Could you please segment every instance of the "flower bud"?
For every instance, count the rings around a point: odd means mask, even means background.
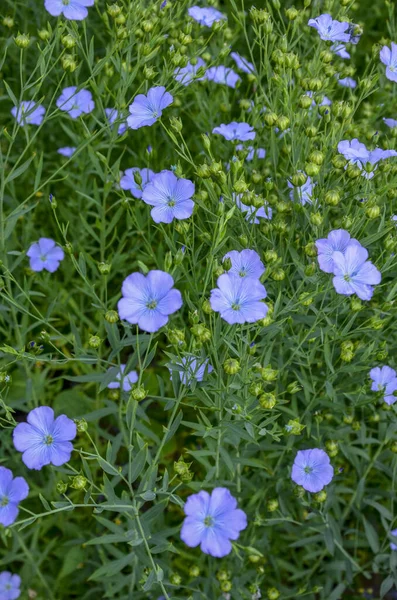
[[[183,347],[185,344],[185,334],[183,330],[173,329],[169,329],[166,334],[168,339],[169,343],[177,347]]]
[[[341,360],[345,362],[351,362],[354,356],[354,351],[355,347],[353,342],[349,340],[342,342],[341,347]]]
[[[10,385],[12,381],[11,375],[3,371],[4,372],[0,372],[0,384],[6,385]]]
[[[117,312],[113,310],[110,310],[105,313],[105,319],[110,323],[117,323],[119,319],[119,316]]]
[[[142,384],[133,388],[130,393],[130,398],[131,398],[136,401],[139,401],[144,400],[147,396],[147,392]]]
[[[14,20],[9,16],[5,16],[2,22],[2,24],[3,26],[8,28],[11,29],[14,25]]]
[[[267,591],[267,596],[269,600],[279,600],[277,599],[281,596],[280,595],[279,591],[276,588],[272,587],[274,588],[269,588]]]
[[[89,347],[95,349],[99,348],[103,340],[98,336],[97,335],[93,335],[89,337],[88,343]]]
[[[108,263],[104,262],[100,262],[99,264],[98,262],[98,268],[99,272],[103,275],[105,275],[109,274],[111,269],[111,265]]]
[[[297,381],[295,381],[288,385],[286,390],[288,394],[293,394],[298,392],[301,391],[302,387]]]
[[[318,164],[310,163],[305,163],[305,172],[310,176],[317,176],[320,171],[320,167]]]
[[[265,262],[272,263],[276,261],[277,261],[278,257],[277,252],[274,250],[269,250],[264,253]]]
[[[207,328],[202,324],[195,324],[191,329],[192,334],[197,338],[199,342],[204,343],[210,340],[211,338],[211,333],[209,329]]]
[[[266,112],[264,116],[264,120],[266,124],[270,127],[272,127],[277,123],[278,119],[277,115],[275,113],[271,112]]]
[[[270,410],[276,405],[276,398],[274,394],[269,392],[262,394],[259,398],[259,403],[261,407],[265,409]]]
[[[303,430],[306,427],[300,423],[299,419],[292,419],[288,421],[288,422],[285,426],[286,431],[290,434],[293,435],[300,435]]]
[[[331,51],[327,50],[325,50],[320,53],[320,58],[323,63],[327,64],[333,61],[334,59],[334,55]]]
[[[226,569],[221,569],[216,573],[216,577],[218,580],[219,581],[224,581],[228,580],[231,576],[231,574],[230,572],[225,570]]]
[[[261,395],[263,391],[262,384],[258,381],[256,380],[251,383],[249,387],[249,393],[256,397],[260,396]]]
[[[295,20],[298,16],[299,14],[298,10],[294,7],[291,7],[287,9],[286,8],[285,13],[286,17],[291,21]]]
[[[349,164],[346,170],[346,172],[347,176],[351,179],[355,179],[361,175],[361,170],[359,166],[354,164]]]
[[[289,127],[290,123],[290,121],[288,117],[284,116],[281,116],[277,118],[277,124],[278,128],[282,131],[284,131]]]
[[[267,510],[270,512],[274,512],[278,509],[279,505],[277,498],[271,498],[273,499],[269,499],[267,503]]]
[[[259,367],[258,370],[260,374],[262,379],[267,382],[275,381],[278,377],[278,371],[273,369],[272,369],[270,365],[269,365],[265,367]]]
[[[181,132],[183,127],[181,119],[178,117],[171,117],[170,120],[170,125],[173,130],[178,133],[180,133]]]
[[[29,46],[30,42],[30,38],[29,34],[21,34],[19,33],[14,39],[15,43],[18,47],[22,49],[26,49]]]
[[[57,492],[60,494],[64,494],[67,490],[69,485],[61,480],[56,485]]]
[[[223,363],[223,367],[226,373],[230,375],[233,375],[239,372],[240,368],[240,364],[238,360],[230,358]]]
[[[113,4],[109,6],[107,6],[107,11],[109,15],[113,18],[114,18],[118,17],[121,13],[122,12],[122,8],[116,3]]]
[[[76,39],[71,34],[67,34],[61,38],[62,45],[69,49],[73,48],[76,44]]]
[[[76,70],[78,65],[77,64],[72,54],[64,54],[61,59],[62,66],[65,71],[70,71],[71,73],[75,71]]]
[[[317,135],[318,131],[316,127],[314,126],[309,126],[305,129],[305,133],[308,138],[313,138]]]
[[[199,165],[196,169],[196,173],[198,177],[203,179],[207,179],[211,177],[211,171],[208,165],[204,163],[205,164]]]
[[[255,7],[251,7],[250,12],[250,16],[252,20],[256,23],[260,23],[262,24],[271,19],[270,15],[266,10],[262,9],[258,9]]]
[[[40,30],[38,30],[38,34],[39,38],[43,41],[47,41],[50,39],[51,35],[51,34],[48,30],[44,29]]]
[[[338,191],[336,190],[329,190],[325,195],[325,203],[328,205],[332,206],[336,206],[339,204],[340,200],[340,195]]]
[[[306,94],[302,94],[304,95],[301,95],[299,100],[299,104],[301,108],[307,109],[311,107],[313,101],[311,97]]]
[[[193,578],[199,577],[200,575],[200,570],[198,566],[196,565],[192,565],[189,570],[189,576]]]
[[[271,274],[272,279],[276,281],[280,281],[284,280],[286,275],[284,270],[281,268],[276,268]]]
[[[321,490],[321,491],[313,495],[313,498],[315,502],[319,503],[323,503],[325,502],[327,498],[327,494],[326,490]]]
[[[296,486],[293,490],[294,496],[298,498],[298,499],[303,498],[305,494],[305,490],[304,488],[300,486]]]
[[[220,586],[222,591],[222,592],[226,593],[230,591],[232,589],[232,585],[231,581],[222,581]]]
[[[84,490],[85,488],[87,483],[87,479],[83,476],[82,475],[78,475],[78,476],[73,477],[71,485],[72,488],[78,490]]]
[[[313,298],[309,292],[303,292],[299,297],[299,301],[302,305],[306,307],[310,306],[313,302]]]
[[[368,207],[366,211],[366,216],[370,219],[375,219],[379,217],[380,215],[380,208],[379,206],[375,204],[376,205],[370,206]]]
[[[180,586],[182,582],[182,579],[180,575],[176,573],[172,573],[169,579],[171,584],[175,586]]]
[[[324,161],[325,158],[323,153],[321,151],[315,150],[317,151],[313,151],[309,156],[309,161],[317,165],[322,165]]]
[[[316,226],[320,226],[323,222],[323,215],[319,212],[314,212],[316,213],[311,213],[310,218],[311,223]]]
[[[233,187],[234,191],[238,194],[244,193],[248,191],[248,186],[246,182],[242,179],[240,179],[236,181]]]
[[[143,75],[145,79],[145,80],[149,81],[153,79],[157,76],[157,72],[153,67],[149,65],[145,65],[143,71]]]
[[[331,440],[327,440],[325,444],[325,446],[330,457],[333,457],[337,455],[339,450],[338,447],[338,443],[335,441]]]
[[[291,178],[291,183],[296,187],[300,187],[304,185],[307,180],[307,176],[303,171],[295,173]]]

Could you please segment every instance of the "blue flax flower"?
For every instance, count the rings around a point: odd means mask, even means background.
[[[350,57],[351,57],[344,44],[340,44],[336,43],[331,46],[330,50],[336,54],[338,56],[343,59],[350,59]]]
[[[350,24],[346,22],[341,22],[332,19],[332,16],[328,14],[323,14],[316,18],[308,20],[308,25],[316,29],[321,39],[325,41],[339,42],[349,42],[351,37],[348,31],[350,28]]]
[[[40,238],[38,242],[31,245],[27,252],[27,255],[30,259],[30,268],[36,272],[41,272],[42,270],[46,270],[51,273],[55,272],[58,268],[60,263],[64,258],[64,252],[62,248],[57,245],[55,241],[49,238]]]
[[[42,123],[46,109],[41,105],[37,104],[32,101],[22,101],[19,107],[13,107],[11,111],[12,114],[20,125],[32,124],[38,126]]]
[[[223,262],[228,257],[231,261],[232,265],[228,273],[241,277],[251,277],[259,279],[265,271],[265,268],[258,254],[253,250],[245,249],[240,252],[234,250],[229,252],[223,257]]]
[[[219,126],[214,128],[212,133],[219,134],[223,136],[226,140],[233,141],[237,140],[240,141],[244,141],[251,140],[255,139],[256,134],[252,127],[248,123],[242,122],[232,122],[228,124],[222,124]]]
[[[129,190],[134,197],[138,199],[142,198],[142,195],[145,188],[151,181],[155,173],[150,169],[145,168],[141,169],[134,167],[125,171],[120,181],[120,187],[124,190]],[[139,173],[142,181],[139,185],[135,179],[134,173]]]
[[[87,7],[94,6],[94,0],[45,0],[44,4],[47,11],[53,16],[58,16],[63,15],[68,20],[82,20],[86,18],[88,14]]]
[[[29,486],[23,477],[19,477],[13,478],[13,475],[10,469],[0,466],[0,524],[7,527],[15,521],[19,512],[18,505],[21,501],[27,498],[29,491]]]
[[[231,553],[232,548],[231,540],[237,540],[241,531],[247,527],[247,517],[244,511],[237,508],[237,502],[228,489],[220,487],[214,489],[211,494],[205,491],[189,496],[185,504],[184,511],[186,516],[181,531],[181,538],[190,548],[200,545],[201,551],[219,559]]]
[[[302,186],[296,187],[289,181],[287,181],[287,184],[290,189],[290,199],[294,201],[296,197],[303,206],[307,203],[312,204],[313,190],[316,184],[312,182],[311,176],[308,176],[306,182]]]
[[[57,150],[57,153],[65,157],[69,158],[73,155],[76,150],[76,147],[62,147]]]
[[[210,302],[212,308],[215,312],[219,312],[222,318],[230,324],[235,324],[252,323],[265,318],[268,311],[268,306],[262,302],[266,297],[267,293],[265,287],[256,279],[248,277],[243,278],[229,273],[220,275],[217,281],[217,287],[211,291]]]
[[[153,207],[151,211],[151,216],[156,223],[171,223],[174,218],[179,220],[189,218],[192,214],[194,206],[194,202],[192,199],[195,189],[194,183],[187,179],[178,179],[172,171],[165,170],[154,175],[149,184],[146,185],[143,191],[142,200]]]
[[[21,579],[19,575],[13,574],[7,571],[0,572],[0,600],[17,600],[20,596],[21,592],[20,587],[21,583]]]
[[[235,88],[237,83],[241,81],[240,76],[233,70],[222,65],[215,67],[210,67],[206,72],[205,78],[209,81],[212,81],[219,84],[227,85],[228,87]]]
[[[371,391],[381,391],[384,395],[384,401],[389,405],[393,405],[397,400],[397,396],[393,395],[397,390],[397,375],[395,370],[388,366],[378,367],[371,369],[369,376],[372,380]]]
[[[314,493],[321,491],[327,485],[331,482],[334,474],[334,469],[330,463],[330,459],[326,452],[321,449],[314,448],[306,450],[298,451],[293,464],[291,476],[292,480],[298,485],[302,486],[305,490]]]
[[[393,128],[397,127],[397,120],[390,118],[383,118],[384,123],[385,123],[388,127]]]
[[[71,118],[75,119],[82,115],[91,113],[95,109],[95,104],[92,98],[92,95],[90,91],[83,89],[77,91],[77,86],[71,86],[64,89],[56,102],[57,107],[61,110],[68,113]]]
[[[199,382],[203,381],[205,375],[211,373],[213,369],[212,365],[209,364],[209,360],[207,359],[198,358],[192,355],[188,355],[181,358],[180,362],[175,363],[177,367],[180,367],[179,374],[179,378],[184,385],[190,385],[193,379]],[[172,369],[169,369],[171,374],[172,376]]]
[[[231,55],[237,66],[237,68],[246,73],[250,74],[254,73],[254,65],[246,59],[236,52],[232,52]]]
[[[237,144],[236,146],[236,150],[247,150],[248,154],[245,161],[249,162],[255,159],[255,158],[260,159],[264,159],[266,155],[266,150],[263,148],[255,148],[252,146],[245,146],[242,144]]]
[[[391,542],[390,545],[390,549],[394,551],[396,551],[397,549],[397,545],[393,542]],[[392,536],[397,537],[397,529],[395,529],[390,532]]]
[[[392,81],[397,82],[397,44],[391,42],[391,49],[387,46],[383,46],[380,52],[380,59],[382,63],[386,66],[386,77]]]
[[[334,271],[333,285],[335,289],[339,294],[348,295],[356,294],[361,300],[370,300],[373,294],[373,285],[379,284],[381,280],[381,275],[378,269],[368,260],[368,251],[360,245],[349,245],[344,254],[337,251],[333,253]]]
[[[153,87],[148,91],[147,95],[140,94],[135,97],[133,102],[129,107],[130,114],[127,119],[128,126],[135,130],[145,126],[152,126],[161,116],[163,110],[173,102],[173,96],[168,92],[164,86],[159,86],[157,87]]]
[[[234,197],[236,204],[241,211],[241,212],[245,213],[245,219],[250,222],[255,224],[259,224],[261,218],[271,220],[272,218],[272,211],[271,207],[267,206],[263,206],[258,209],[251,205],[246,205],[241,199],[244,195],[240,194],[238,195],[234,195]]]
[[[53,409],[46,406],[41,406],[32,410],[27,417],[27,422],[19,423],[14,430],[13,435],[13,439],[15,448],[22,453],[22,459],[25,465],[30,469],[41,470],[43,466],[50,464],[60,466],[69,461],[73,448],[71,441],[76,437],[76,426],[74,422],[65,415],[61,415],[55,419]]]
[[[205,26],[210,27],[216,22],[226,19],[225,15],[216,9],[212,7],[205,7],[193,6],[188,9],[188,15],[201,25]]]
[[[356,137],[350,141],[348,140],[344,140],[338,143],[338,152],[344,156],[348,160],[350,164],[356,164],[362,169],[365,164],[369,161],[369,151],[363,143],[360,143],[358,139]]]
[[[196,63],[194,65],[189,61],[185,67],[179,67],[175,69],[174,74],[174,78],[184,86],[190,85],[189,84],[194,81],[201,81],[205,79],[205,76],[197,77],[197,71],[201,68],[207,66],[203,59],[198,58]]]
[[[353,89],[357,87],[357,83],[354,79],[350,77],[345,77],[347,78],[338,79],[338,83],[340,86]]]
[[[105,113],[110,125],[114,125],[115,121],[119,119],[119,114],[116,108],[105,108]],[[120,135],[124,134],[127,129],[127,125],[126,122],[121,122],[118,128],[118,134]]]
[[[165,272],[158,270],[151,270],[146,276],[137,272],[133,273],[126,278],[122,285],[122,298],[118,303],[118,310],[120,318],[127,321],[132,324],[136,324],[143,330],[149,332],[156,332],[169,321],[169,315],[180,309],[182,305],[182,297],[179,290],[173,289],[174,281],[171,275]]]
[[[120,370],[116,376],[116,380],[109,383],[107,387],[110,389],[119,389],[121,385],[121,379],[122,381],[122,387],[123,391],[128,392],[132,389],[132,385],[136,383],[139,378],[137,372],[133,370],[125,374],[125,369],[126,365],[121,363]],[[108,372],[112,370],[112,367],[108,368]]]
[[[321,270],[326,273],[334,273],[334,263],[333,258],[334,252],[338,251],[344,254],[349,245],[362,245],[355,239],[350,237],[350,235],[345,229],[332,230],[325,239],[320,239],[315,242],[318,252],[318,261]]]

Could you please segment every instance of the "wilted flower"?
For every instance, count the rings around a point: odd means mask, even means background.
[[[215,67],[210,67],[207,71],[205,77],[208,81],[213,81],[217,83],[226,85],[232,88],[236,87],[237,82],[241,81],[240,76],[233,70],[222,65]]]
[[[114,122],[119,119],[119,115],[118,111],[114,108],[105,108],[105,113],[107,117],[110,124],[112,126]],[[127,124],[124,122],[119,125],[118,130],[118,134],[120,135],[124,134],[127,129]]]
[[[321,491],[327,485],[331,482],[335,471],[330,463],[329,457],[325,451],[318,448],[298,451],[292,468],[291,478],[296,484],[301,486],[307,491],[314,493]]]
[[[219,11],[212,7],[205,7],[193,6],[188,9],[188,13],[190,17],[191,17],[201,25],[205,26],[210,27],[216,22],[226,19],[226,16]]]
[[[20,588],[21,582],[20,576],[7,571],[0,572],[0,600],[15,600],[20,597],[21,592]]]
[[[95,104],[92,98],[92,95],[90,91],[84,89],[77,91],[77,86],[71,86],[64,89],[56,102],[57,107],[61,110],[67,112],[74,120],[83,114],[88,114],[94,110]]]
[[[361,246],[359,242],[355,239],[350,237],[350,234],[345,230],[339,229],[330,232],[327,238],[318,240],[315,242],[318,252],[318,260],[320,269],[326,273],[334,273],[334,267],[333,256],[334,252],[338,251],[344,254],[349,245],[357,245]]]
[[[135,97],[133,102],[129,107],[130,114],[127,119],[128,126],[135,130],[145,126],[152,126],[161,116],[163,110],[173,102],[173,96],[168,92],[164,86],[159,86],[157,87],[153,87],[148,91],[147,95],[140,94]]]
[[[236,140],[243,141],[251,140],[255,139],[256,134],[252,127],[248,123],[242,122],[240,123],[236,122],[232,122],[228,124],[223,124],[213,129],[213,133],[222,135],[226,140],[232,141]]]
[[[210,302],[213,310],[220,313],[221,317],[230,324],[243,323],[252,323],[265,318],[268,311],[267,305],[261,301],[266,298],[267,293],[265,288],[257,279],[240,277],[233,274],[222,274],[217,281],[217,287],[211,291]]]
[[[237,540],[241,531],[247,527],[247,517],[243,510],[237,508],[237,501],[226,488],[219,487],[212,491],[211,495],[204,491],[191,495],[186,501],[184,509],[186,517],[181,530],[181,538],[190,548],[200,545],[201,551],[219,559],[231,553],[232,548],[231,540]]]
[[[156,223],[171,223],[174,218],[179,220],[189,218],[193,212],[194,204],[192,199],[195,189],[194,183],[187,179],[178,179],[172,171],[165,170],[157,174],[154,174],[150,182],[145,187],[142,195],[142,199],[145,203],[154,207],[151,211],[151,216]]]
[[[121,363],[120,367],[120,371],[116,376],[116,380],[109,383],[107,387],[110,389],[119,389],[121,385],[121,379],[122,381],[122,385],[123,391],[128,392],[131,390],[133,384],[137,382],[139,378],[137,372],[133,370],[124,375],[126,365]],[[108,372],[114,368],[110,367],[108,370]]]
[[[158,270],[151,270],[146,276],[137,272],[130,275],[125,279],[122,285],[122,298],[118,303],[118,310],[120,318],[127,321],[132,324],[136,324],[143,330],[149,332],[156,332],[168,322],[169,315],[177,311],[182,305],[182,297],[179,290],[173,289],[174,281],[172,277],[168,273]]]
[[[43,106],[36,103],[32,101],[22,101],[19,107],[13,107],[11,111],[12,114],[20,125],[32,124],[39,126],[43,121],[46,110]]]
[[[386,77],[392,81],[397,82],[397,44],[391,42],[391,49],[387,46],[383,46],[380,52],[380,59],[383,64],[386,65]]]
[[[244,72],[250,74],[254,73],[254,65],[246,59],[236,52],[233,52],[229,55],[232,57],[236,64],[239,69]]]
[[[362,300],[370,300],[373,294],[373,285],[379,284],[381,280],[381,275],[378,269],[368,260],[368,251],[359,244],[348,246],[344,254],[338,251],[333,253],[334,271],[333,285],[336,291],[341,294],[346,295],[356,294]]]
[[[44,5],[47,11],[53,16],[58,16],[63,15],[68,20],[82,20],[86,18],[88,14],[87,7],[94,6],[94,0],[45,0]]]
[[[73,155],[76,150],[76,147],[62,147],[57,150],[57,153],[68,158],[69,158]]]
[[[30,267],[33,271],[40,272],[43,270],[47,270],[51,273],[55,272],[58,268],[60,263],[64,258],[64,252],[62,248],[57,245],[55,241],[49,238],[40,238],[38,242],[32,244],[27,252],[27,255],[30,259]]]
[[[18,504],[28,496],[29,490],[29,486],[23,477],[18,477],[14,478],[11,470],[0,465],[0,524],[7,527],[13,523],[16,519],[19,511]],[[3,572],[0,576],[0,600],[1,598],[1,587]]]
[[[246,249],[239,252],[234,250],[229,252],[223,257],[223,261],[228,258],[231,260],[232,265],[228,273],[241,277],[253,277],[259,279],[265,271],[265,268],[258,254],[254,250]]]
[[[348,31],[351,25],[347,22],[341,22],[332,19],[332,16],[328,14],[323,14],[316,18],[308,20],[308,25],[315,28],[318,32],[321,39],[326,41],[341,42],[349,42],[351,37]]]
[[[125,171],[120,181],[120,187],[124,190],[129,190],[134,197],[138,199],[142,198],[142,195],[145,188],[151,181],[155,173],[150,169],[145,168],[141,169],[134,167]],[[134,175],[135,173],[139,174],[142,182],[138,184]]]
[[[73,448],[71,441],[76,437],[76,426],[74,422],[65,415],[61,415],[54,420],[54,412],[52,408],[45,406],[41,406],[32,410],[27,417],[27,422],[19,423],[15,428],[13,434],[13,439],[15,448],[22,453],[22,459],[25,465],[31,469],[40,470],[42,467],[51,463],[56,466],[60,466],[69,461]]]
[[[201,81],[205,79],[205,76],[200,77],[196,77],[198,70],[206,66],[206,64],[202,58],[198,58],[196,64],[192,65],[189,61],[186,66],[182,68],[183,67],[176,68],[174,72],[174,78],[183,85],[185,86],[189,85],[192,81]]]

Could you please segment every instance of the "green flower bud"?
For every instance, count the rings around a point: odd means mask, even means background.
[[[298,498],[299,499],[303,498],[305,495],[305,490],[304,488],[300,486],[296,486],[293,490],[294,496]]]
[[[178,117],[171,117],[170,120],[170,125],[173,130],[178,133],[180,133],[181,132],[183,127],[181,119]]]
[[[47,41],[50,39],[51,35],[51,34],[48,30],[44,29],[40,30],[38,30],[38,34],[39,38],[43,41]]]
[[[330,457],[335,457],[338,453],[339,450],[337,442],[332,440],[327,440],[325,444],[325,446]]]
[[[353,415],[349,414],[346,414],[343,418],[343,422],[348,425],[350,425],[352,424],[354,419]]]
[[[108,263],[104,262],[100,262],[99,264],[98,262],[98,268],[99,272],[103,275],[105,275],[109,274],[111,269],[111,265]]]
[[[76,419],[75,421],[77,429],[77,430],[79,433],[83,433],[87,431],[88,430],[88,426],[87,421],[83,418],[79,419]]]
[[[313,138],[317,135],[318,131],[316,127],[314,126],[309,126],[305,129],[305,133],[308,138]]]
[[[120,397],[120,393],[119,389],[111,389],[109,390],[108,391],[108,395],[109,399],[114,400],[118,400]]]
[[[157,76],[157,72],[153,67],[149,65],[145,65],[144,69],[143,70],[143,75],[145,79],[145,80],[150,81],[156,77]],[[182,127],[182,122],[181,124],[181,129]],[[171,125],[172,126],[173,126],[172,122]],[[169,120],[172,121],[172,119]]]
[[[78,65],[77,64],[72,54],[64,54],[61,59],[62,66],[65,71],[70,71],[71,73],[75,71],[76,70]]]
[[[284,280],[286,275],[284,270],[281,268],[276,268],[271,274],[272,279],[276,281],[280,281]]]
[[[116,31],[116,36],[118,40],[122,40],[127,38],[128,36],[128,32],[126,28],[127,27],[118,27]],[[122,19],[125,21],[126,19],[124,15],[119,15],[121,16],[117,17],[116,22],[117,22]]]
[[[300,423],[299,419],[292,419],[294,420],[289,420],[287,424],[286,423],[285,428],[287,432],[288,433],[292,435],[300,435],[303,430],[306,427]]]
[[[2,21],[3,26],[8,28],[11,29],[14,25],[14,21],[10,16],[6,16]]]
[[[275,381],[278,377],[278,371],[271,368],[270,364],[269,366],[263,367],[259,367],[258,370],[260,374],[262,379],[267,382]]]
[[[293,382],[287,386],[287,390],[286,390],[288,394],[293,394],[298,392],[301,391],[302,387],[296,380],[295,382]]]
[[[309,277],[314,275],[315,274],[317,270],[317,266],[316,263],[313,262],[311,263],[305,267],[305,275]]]
[[[320,166],[316,164],[312,163],[306,163],[305,166],[305,172],[310,176],[316,176],[320,171]]]
[[[78,490],[84,490],[85,488],[87,483],[87,479],[83,476],[82,475],[78,475],[78,476],[73,477],[71,485],[72,488]]]
[[[240,180],[236,181],[233,187],[234,191],[238,194],[245,193],[247,190],[248,192],[248,186],[246,182],[242,179],[238,179]]]
[[[270,512],[275,512],[278,508],[279,507],[279,503],[277,499],[275,498],[271,499],[269,499],[267,503],[267,510]]]
[[[300,303],[304,306],[310,306],[313,302],[313,298],[309,292],[305,292],[301,294],[300,293],[299,299]]]
[[[131,398],[136,401],[140,401],[144,400],[147,396],[147,394],[148,394],[143,385],[141,385],[133,388],[130,393],[130,398]]]
[[[103,340],[98,336],[96,335],[91,335],[88,341],[88,343],[89,347],[95,349],[99,348]]]
[[[29,46],[30,42],[30,38],[29,34],[21,34],[19,33],[14,39],[15,44],[21,49],[25,49]]]
[[[309,242],[304,248],[306,255],[312,257],[316,257],[317,255],[317,249],[314,243],[313,242]]]
[[[254,7],[253,6],[250,10],[250,16],[253,21],[257,23],[261,23],[262,24],[271,19],[270,15],[266,10],[262,9],[258,9]]]
[[[299,14],[298,10],[294,7],[291,7],[285,10],[285,14],[288,19],[292,21],[296,19],[297,18]]]
[[[62,45],[69,49],[73,48],[76,44],[76,39],[71,34],[67,34],[61,38]]]
[[[232,589],[232,585],[231,581],[222,581],[220,586],[223,593],[224,592],[228,592]]]
[[[326,501],[327,497],[327,492],[324,490],[321,491],[313,495],[313,498],[315,502],[319,503],[323,503]]]
[[[249,556],[248,554],[248,559],[251,563],[255,564],[261,561],[261,556],[256,554],[250,554]]]
[[[269,600],[279,600],[277,599],[281,596],[280,595],[279,591],[276,588],[272,587],[274,588],[269,588],[267,591],[267,596]]]
[[[266,112],[264,116],[264,120],[266,124],[270,127],[272,127],[277,123],[278,119],[277,115],[275,113],[271,112]]]
[[[307,180],[307,176],[303,171],[295,173],[291,178],[291,183],[296,187],[300,187],[304,185]]]
[[[320,226],[323,222],[323,215],[319,212],[314,212],[316,213],[311,213],[310,218],[311,223],[316,226]]]
[[[191,329],[192,334],[197,338],[199,342],[204,343],[210,340],[211,338],[211,333],[209,329],[207,328],[202,324],[195,324]]]
[[[210,314],[214,312],[208,299],[207,299],[203,301],[202,305],[202,309],[205,314]]]
[[[122,12],[122,8],[116,3],[113,4],[109,6],[107,6],[107,11],[109,15],[113,18],[114,18],[118,17],[121,13]]]
[[[119,316],[117,312],[113,310],[110,310],[105,313],[105,319],[110,323],[117,323],[119,319]]]
[[[284,131],[289,127],[290,123],[290,121],[288,117],[284,116],[281,116],[277,118],[277,125],[280,130],[280,131]]]
[[[354,164],[349,164],[346,170],[346,172],[347,176],[351,179],[355,179],[361,175],[361,170],[359,166]]]
[[[320,58],[323,63],[327,64],[333,61],[334,59],[334,55],[331,51],[327,50],[320,52]]]
[[[254,381],[250,384],[249,389],[249,393],[256,397],[260,396],[262,394],[263,390],[262,384],[258,381]]]
[[[195,578],[200,576],[200,570],[198,566],[196,565],[192,565],[189,570],[189,573],[190,577]]]
[[[276,262],[278,258],[277,252],[274,250],[269,250],[264,253],[264,257],[266,262],[271,263]]]
[[[67,490],[68,488],[68,484],[62,481],[59,481],[56,485],[57,492],[60,494],[64,494]]]
[[[391,443],[390,448],[390,449],[392,452],[397,454],[397,441],[395,441]]]
[[[329,190],[325,195],[325,200],[326,204],[332,206],[336,206],[339,204],[340,200],[340,195],[338,191],[336,190]]]
[[[336,169],[343,170],[346,165],[347,161],[343,155],[336,155],[331,161],[333,165]]]
[[[324,161],[325,158],[323,153],[320,151],[317,150],[312,152],[311,153],[309,156],[309,160],[310,162],[315,164],[316,165],[322,165]]]
[[[0,384],[5,385],[10,385],[12,381],[11,375],[3,371],[1,372],[0,373]]]
[[[164,270],[167,272],[171,270],[172,264],[173,259],[171,251],[169,251],[165,254],[164,265]]]
[[[240,364],[238,360],[230,358],[223,363],[223,367],[226,373],[230,375],[233,375],[239,372],[240,368]]]
[[[276,405],[276,398],[274,394],[269,392],[262,394],[259,398],[259,403],[261,407],[265,409],[270,410]]]
[[[173,329],[169,329],[167,332],[167,338],[170,344],[171,344],[177,347],[181,347],[185,346],[185,334],[183,330]]]
[[[302,94],[304,95],[301,95],[299,100],[299,104],[301,108],[307,109],[311,107],[313,101],[311,97],[306,94]]]
[[[211,177],[211,171],[208,165],[204,163],[205,164],[199,165],[196,169],[196,173],[198,176],[199,177],[203,179],[207,179]]]
[[[216,574],[218,581],[224,581],[228,580],[231,576],[231,574],[230,572],[225,570],[226,569],[220,569]]]
[[[352,422],[352,429],[355,431],[359,431],[361,428],[361,424],[360,422],[355,420],[355,421]]]
[[[370,206],[368,207],[366,211],[366,216],[370,219],[375,219],[379,217],[381,211],[379,206],[375,204],[376,205]]]
[[[170,576],[170,583],[175,586],[180,586],[182,582],[182,579],[180,575],[175,573],[172,573]]]

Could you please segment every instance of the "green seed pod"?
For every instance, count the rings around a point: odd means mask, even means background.
[[[139,401],[144,400],[147,396],[147,392],[142,384],[133,388],[130,393],[130,398],[131,398],[136,401]]]
[[[274,588],[269,588],[267,591],[267,596],[269,600],[279,600],[277,599],[281,596],[280,595],[279,591],[276,588],[272,587]]]
[[[111,269],[111,265],[108,263],[104,262],[100,262],[99,264],[98,262],[98,268],[99,272],[103,275],[105,275],[109,274]]]
[[[229,358],[223,363],[223,367],[226,373],[232,375],[238,373],[240,369],[240,365],[239,361],[235,359]]]
[[[340,200],[340,195],[338,191],[336,190],[329,190],[325,195],[325,203],[328,205],[332,206],[336,206],[339,204]]]
[[[277,118],[277,125],[280,130],[280,131],[284,131],[289,127],[290,123],[290,121],[288,117],[284,116],[281,116]]]
[[[281,268],[276,268],[271,274],[272,279],[276,281],[280,281],[284,280],[286,275],[284,270]]]
[[[98,336],[96,335],[91,335],[88,341],[88,343],[89,347],[95,349],[99,348],[103,340]]]
[[[299,103],[300,107],[306,109],[310,108],[312,106],[313,100],[311,97],[306,94],[304,94],[300,96]]]
[[[303,171],[295,173],[291,178],[291,183],[296,187],[300,187],[304,185],[307,180],[307,176]]]
[[[305,172],[306,172],[308,176],[317,176],[320,171],[320,167],[318,164],[310,163],[305,163]]]
[[[337,455],[339,450],[337,442],[332,440],[327,440],[325,444],[325,446],[330,457],[333,457]]]
[[[21,49],[25,49],[29,46],[30,42],[30,38],[29,34],[22,34],[18,33],[18,34],[14,39],[15,44]]]
[[[309,126],[305,129],[305,133],[308,138],[313,138],[317,135],[318,131],[316,127],[314,126]]]
[[[2,22],[3,26],[8,28],[11,29],[14,25],[14,21],[11,17],[7,16],[2,20]]]
[[[278,508],[279,507],[279,503],[277,499],[275,498],[271,499],[269,499],[267,503],[267,510],[270,512],[275,512]]]
[[[266,112],[264,116],[264,120],[267,126],[272,127],[277,123],[278,119],[277,115],[275,113],[271,112]]]
[[[285,13],[286,17],[291,21],[295,20],[298,16],[299,15],[299,11],[294,7],[291,7],[287,9],[286,8]]]
[[[113,310],[110,310],[105,313],[105,319],[110,323],[117,323],[119,319],[119,316],[117,312]]]
[[[319,503],[323,503],[326,501],[327,497],[327,492],[324,490],[321,491],[313,495],[313,498],[315,502]]]
[[[78,475],[78,476],[73,477],[71,485],[72,488],[78,490],[84,490],[87,484],[87,479],[83,476],[82,475]]]
[[[276,405],[276,398],[274,394],[269,392],[262,394],[259,398],[259,403],[261,407],[265,409],[270,410]]]
[[[272,263],[276,261],[277,261],[278,257],[277,252],[274,250],[269,250],[264,253],[265,262]]]

